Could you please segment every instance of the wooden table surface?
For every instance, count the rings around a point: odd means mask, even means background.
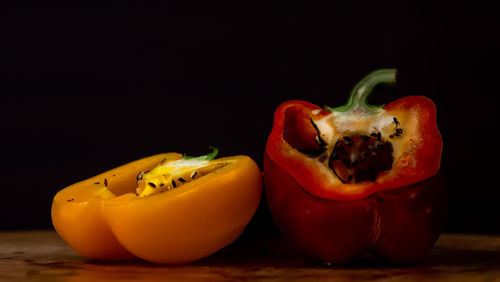
[[[500,236],[449,234],[442,235],[434,249],[421,264],[413,266],[395,266],[368,255],[362,257],[345,266],[328,266],[309,264],[305,258],[298,254],[279,238],[264,238],[248,237],[238,240],[233,244],[210,257],[191,264],[170,266],[153,264],[140,261],[121,263],[105,263],[86,260],[75,253],[52,231],[16,231],[14,232],[0,232],[0,281],[249,281],[355,281],[359,280],[370,281],[500,281]]]

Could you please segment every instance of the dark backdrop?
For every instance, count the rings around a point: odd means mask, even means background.
[[[497,145],[498,70],[494,58],[498,50],[498,13],[477,3],[460,4],[429,1],[400,1],[382,4],[350,3],[343,6],[314,4],[293,1],[285,5],[232,4],[228,6],[189,4],[182,7],[170,4],[153,8],[127,3],[115,3],[114,7],[82,8],[74,4],[58,7],[13,7],[0,9],[1,52],[0,59],[1,120],[2,192],[0,208],[0,229],[51,228],[50,213],[51,199],[57,191],[68,185],[124,163],[159,152],[174,151],[195,155],[207,152],[210,145],[218,146],[221,156],[248,154],[261,166],[266,139],[272,125],[273,112],[280,102],[290,99],[303,99],[319,105],[342,105],[355,82],[371,71],[380,68],[399,68],[400,78],[397,90],[380,92],[374,99],[374,103],[386,103],[403,95],[422,94],[434,100],[438,109],[438,122],[444,141],[442,165],[450,200],[447,231],[485,233],[500,233],[498,210],[500,194],[496,180],[498,152]],[[253,231],[272,230],[273,226],[264,201],[251,225]]]

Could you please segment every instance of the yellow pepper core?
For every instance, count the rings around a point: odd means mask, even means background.
[[[223,161],[199,159],[198,158],[188,159],[183,159],[167,161],[161,163],[149,171],[139,173],[138,178],[138,185],[136,192],[139,197],[146,197],[153,194],[168,191],[168,190],[177,188],[185,183],[201,177],[226,165],[230,160]]]

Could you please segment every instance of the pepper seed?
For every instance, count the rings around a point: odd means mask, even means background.
[[[371,140],[370,139],[370,137],[366,135],[360,135],[361,138],[365,141]]]

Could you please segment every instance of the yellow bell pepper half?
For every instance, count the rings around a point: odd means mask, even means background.
[[[262,191],[262,183],[260,169],[251,158],[244,156],[237,156],[215,159],[215,151],[211,154],[197,158],[185,157],[176,153],[159,154],[132,162],[70,186],[58,192],[54,198],[52,208],[52,221],[57,232],[76,252],[90,259],[105,260],[128,260],[138,257],[155,263],[168,264],[188,263],[210,255],[233,242],[243,231],[258,207]]]

